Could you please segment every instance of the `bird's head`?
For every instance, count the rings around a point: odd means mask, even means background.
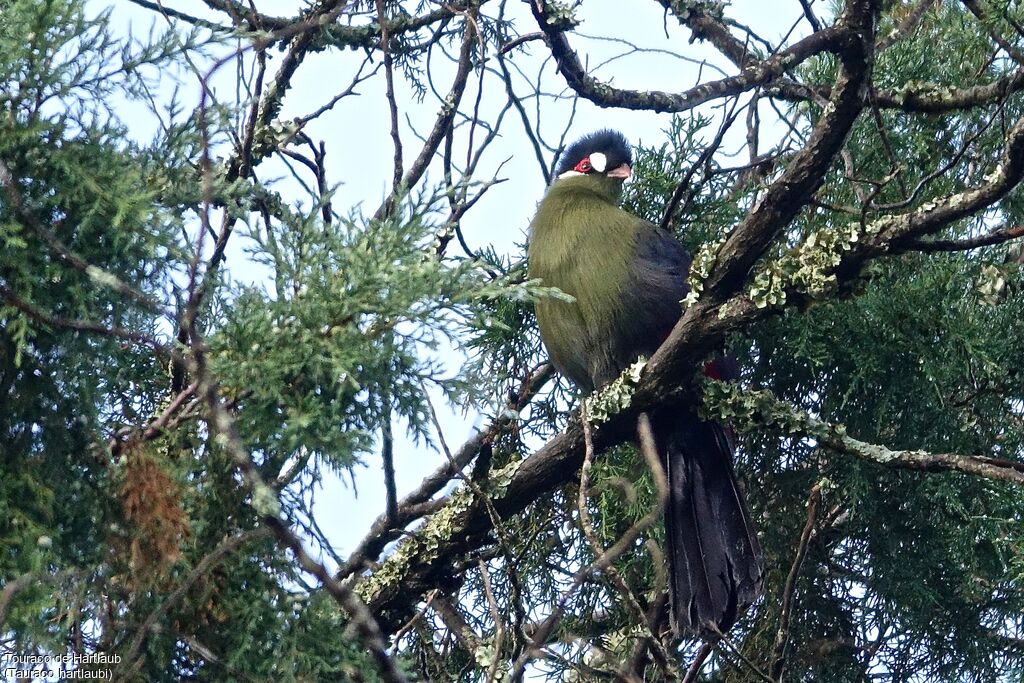
[[[588,135],[578,140],[568,147],[562,156],[556,169],[555,185],[564,184],[592,190],[606,195],[613,201],[617,201],[621,194],[623,181],[631,176],[632,154],[631,149],[626,137],[619,132],[605,129]]]

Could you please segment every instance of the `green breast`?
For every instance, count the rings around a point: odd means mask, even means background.
[[[529,247],[529,275],[572,296],[576,301],[566,302],[549,299],[538,302],[536,309],[541,336],[555,366],[585,390],[593,389],[593,368],[601,357],[610,353],[611,340],[628,312],[623,310],[623,293],[637,237],[637,219],[619,209],[610,197],[593,186],[591,177],[560,179],[548,192],[531,224]]]

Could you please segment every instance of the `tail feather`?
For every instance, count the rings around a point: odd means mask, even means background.
[[[667,435],[662,442],[669,488],[669,500],[666,512],[666,533],[670,575],[669,587],[673,628],[678,633],[705,634],[728,631],[742,611],[760,595],[763,572],[762,554],[743,495],[738,486],[732,466],[733,445],[720,423],[700,421],[695,415],[687,413],[671,424],[663,424],[660,431]]]

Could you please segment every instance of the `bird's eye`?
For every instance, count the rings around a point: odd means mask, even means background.
[[[575,171],[586,174],[593,170],[593,167],[588,157],[581,160],[574,168]]]

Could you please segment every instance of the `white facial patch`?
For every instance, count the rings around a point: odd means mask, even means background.
[[[605,154],[597,152],[590,155],[589,158],[591,165],[596,171],[602,173],[606,170],[607,164],[607,159]]]

